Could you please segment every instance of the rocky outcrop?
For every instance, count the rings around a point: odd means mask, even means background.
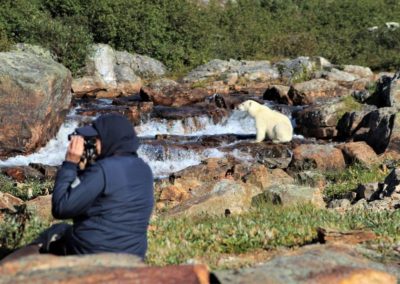
[[[85,95],[94,96],[100,98],[104,97],[108,98],[123,95],[129,95],[138,92],[142,86],[142,78],[146,79],[163,76],[166,72],[166,68],[161,62],[146,56],[124,52],[114,51],[109,45],[103,44],[97,44],[92,47],[92,53],[87,57],[85,76],[74,79],[72,85],[73,93],[79,96]]]
[[[352,93],[347,89],[339,86],[337,83],[328,81],[324,79],[315,79],[303,82],[292,85],[288,91],[288,95],[293,104],[296,105],[313,104],[316,100],[320,99],[324,99],[343,96]]]
[[[17,154],[29,154],[45,144],[50,138],[54,137],[64,120],[65,116],[69,109],[71,100],[71,74],[67,68],[47,57],[42,57],[30,52],[13,51],[0,54],[0,157],[3,158],[12,156]]]
[[[375,93],[372,96],[367,102],[371,104],[377,105],[379,107],[393,107],[399,111],[400,111],[400,71],[399,71],[392,77],[384,75],[378,79]]]
[[[291,254],[276,257],[266,263],[250,268],[245,268],[232,271],[217,271],[213,273],[222,284],[227,283],[233,284],[246,283],[254,283],[252,284],[265,283],[284,284],[293,283],[303,284],[332,283],[342,283],[357,284],[362,283],[369,284],[380,283],[395,284],[400,276],[399,270],[393,266],[388,266],[369,260],[362,255],[362,253],[349,246],[343,245],[311,245],[303,248]]]
[[[396,116],[396,110],[393,108],[386,107],[371,111],[349,112],[345,113],[338,123],[337,127],[338,129],[338,137],[345,137],[354,141],[365,141],[368,145],[372,147],[377,154],[383,154],[391,141],[391,136]]]
[[[338,149],[331,145],[304,144],[296,147],[293,151],[293,159],[290,168],[297,171],[314,169],[323,170],[337,170],[344,169],[346,165],[343,155],[341,150]]]
[[[277,70],[271,66],[270,61],[238,61],[233,59],[226,61],[218,59],[215,59],[205,64],[197,67],[184,77],[181,79],[185,83],[193,83],[203,81],[216,81],[220,80],[228,85],[232,85],[242,78],[243,80],[250,81],[268,81],[280,78]]]
[[[336,147],[342,150],[347,164],[352,165],[350,164],[358,163],[364,166],[369,167],[378,163],[380,160],[378,156],[375,152],[367,143],[362,141],[358,142],[352,142],[339,145]]]

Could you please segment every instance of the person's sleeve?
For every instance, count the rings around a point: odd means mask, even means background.
[[[90,208],[95,199],[103,192],[105,184],[102,168],[98,165],[94,164],[87,168],[82,174],[78,176],[78,167],[76,164],[69,162],[64,162],[57,174],[52,197],[52,213],[55,218],[60,219],[69,219],[86,213],[87,209]]]

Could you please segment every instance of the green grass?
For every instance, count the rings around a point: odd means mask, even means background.
[[[327,200],[338,199],[342,198],[348,193],[356,189],[356,187],[360,184],[375,182],[383,182],[385,178],[389,173],[389,172],[381,170],[379,165],[372,165],[368,168],[365,167],[359,164],[355,164],[350,166],[343,171],[331,172],[326,173],[326,179],[328,183],[325,188],[324,195]]]
[[[353,96],[344,96],[341,101],[342,104],[341,105],[340,109],[338,109],[337,114],[337,118],[338,120],[343,117],[344,114],[348,112],[350,112],[359,111],[363,109],[363,104],[360,103],[355,100]]]
[[[47,180],[43,181],[31,179],[26,181],[22,183],[18,183],[14,181],[10,178],[0,173],[0,191],[8,193],[25,201],[32,199],[38,196],[47,194],[52,191],[54,183],[53,181]]]
[[[213,269],[218,268],[218,260],[221,255],[228,254],[238,254],[252,252],[260,249],[271,250],[283,247],[296,247],[315,242],[318,227],[334,228],[340,230],[365,229],[373,230],[379,237],[378,241],[383,238],[386,243],[393,243],[400,240],[400,212],[385,212],[377,213],[365,211],[352,212],[341,214],[324,209],[317,209],[310,205],[305,205],[292,208],[286,208],[277,206],[268,205],[239,216],[223,217],[206,217],[197,219],[177,218],[160,218],[152,223],[153,230],[149,231],[149,238],[148,263],[152,265],[163,265],[184,263],[191,259],[200,259],[204,261]]]

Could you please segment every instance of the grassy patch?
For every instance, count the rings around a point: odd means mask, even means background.
[[[185,263],[192,259],[200,259],[208,264],[213,269],[218,268],[218,259],[225,254],[239,254],[254,251],[261,249],[268,250],[283,247],[295,247],[314,242],[317,236],[316,228],[321,227],[335,228],[339,230],[362,229],[371,229],[386,241],[395,242],[400,240],[400,212],[385,212],[377,213],[365,211],[359,212],[350,212],[344,215],[324,209],[317,209],[309,205],[287,208],[269,205],[254,210],[243,215],[228,217],[206,217],[193,220],[185,218],[160,218],[152,223],[152,229],[149,233],[149,239],[148,262],[153,265],[161,265]]]
[[[327,200],[342,198],[348,193],[352,191],[360,184],[375,182],[383,182],[384,178],[388,175],[388,172],[380,169],[379,165],[375,165],[367,168],[359,164],[354,164],[342,171],[332,172],[326,173],[326,179],[328,183],[325,189],[324,193]]]
[[[0,173],[0,191],[8,193],[23,200],[29,200],[36,197],[40,195],[45,195],[52,191],[53,186],[54,182],[49,180],[43,181],[31,179],[23,183],[19,183],[4,175]]]
[[[340,109],[338,109],[337,113],[337,117],[338,119],[342,118],[345,113],[350,112],[359,111],[363,109],[363,104],[360,103],[355,100],[353,96],[344,96],[341,101],[341,105]]]

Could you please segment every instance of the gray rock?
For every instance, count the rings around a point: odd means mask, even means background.
[[[325,203],[322,196],[321,191],[317,188],[306,186],[290,184],[286,184],[282,185],[274,185],[268,188],[262,193],[254,197],[252,201],[253,204],[261,204],[264,202],[280,205],[287,206],[292,206],[306,203],[310,203],[320,208],[325,208]]]
[[[124,65],[128,66],[132,69],[134,73],[141,77],[146,79],[159,77],[164,76],[166,72],[166,68],[164,64],[157,60],[144,55],[135,54],[131,54],[125,51],[121,52],[115,51],[116,59],[116,63],[119,65]]]

